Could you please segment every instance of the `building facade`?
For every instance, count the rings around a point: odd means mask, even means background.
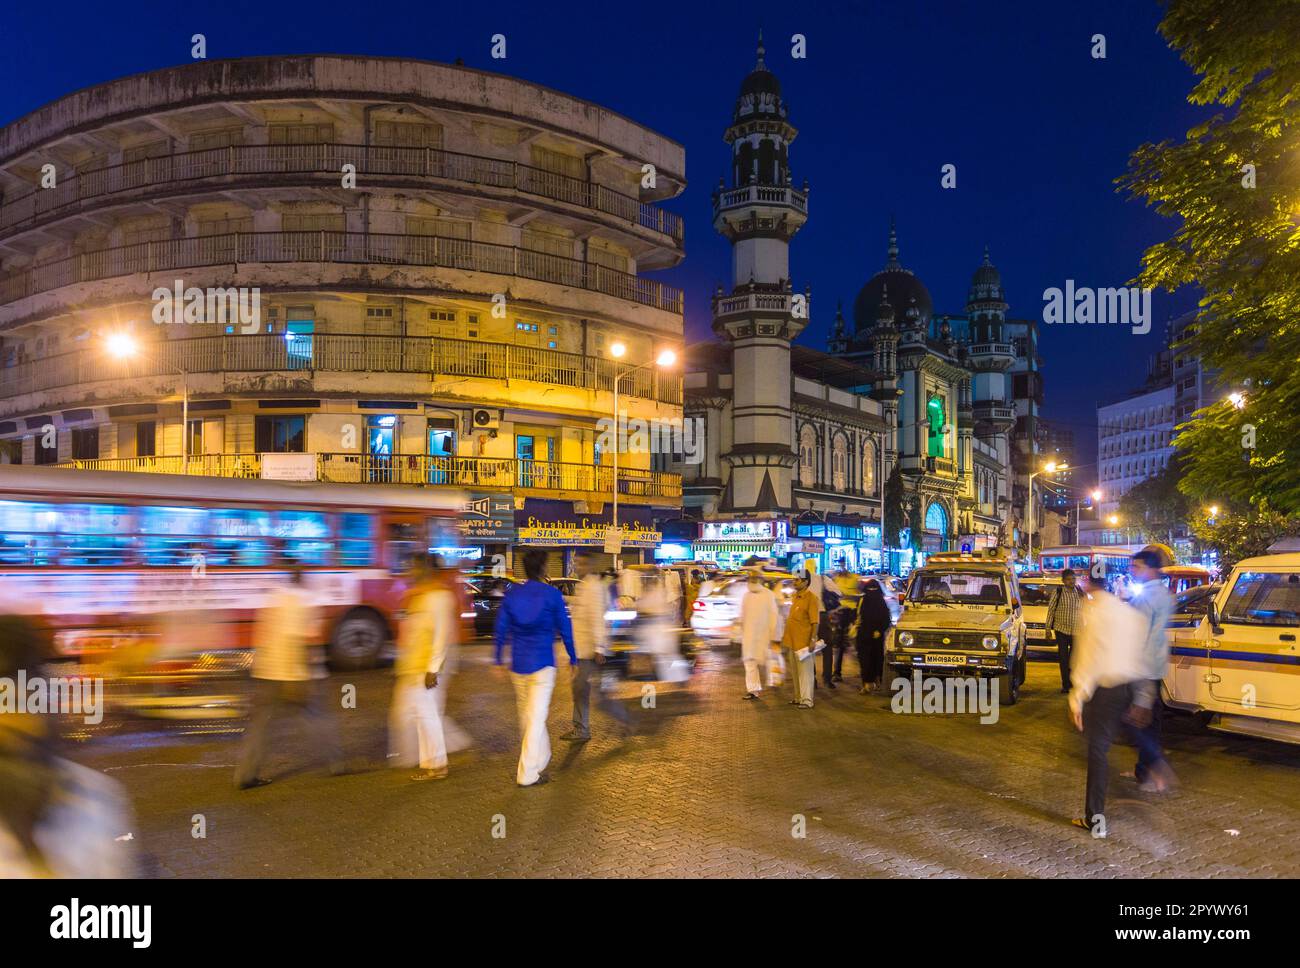
[[[492,505],[499,527],[477,532],[484,555],[542,543],[563,524],[575,543],[599,544],[617,485],[622,524],[646,537],[661,510],[680,506],[680,477],[651,467],[649,453],[621,455],[617,484],[598,421],[612,415],[616,378],[620,408],[629,419],[681,421],[681,374],[641,365],[682,344],[682,294],[640,273],[676,265],[683,257],[683,224],[657,204],[685,187],[682,146],[599,105],[501,75],[415,60],[340,56],[286,56],[196,63],[127,78],[73,93],[0,129],[0,461],[106,469],[263,477],[272,463],[317,480],[457,487]],[[133,350],[125,360],[107,352],[125,341]]]

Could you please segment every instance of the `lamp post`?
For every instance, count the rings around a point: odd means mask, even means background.
[[[616,342],[610,345],[610,353],[614,360],[613,396],[614,440],[612,468],[612,483],[613,493],[611,523],[613,534],[617,537],[619,533],[619,455],[621,444],[619,405],[620,382],[626,377],[650,366],[665,368],[672,366],[676,361],[676,353],[670,349],[664,349],[658,355],[655,360],[623,369],[618,361],[626,354],[626,346],[621,342]],[[621,563],[621,553],[615,553],[614,558],[615,569],[619,568]],[[621,550],[621,537],[618,546]]]
[[[1060,470],[1069,469],[1069,464],[1049,461],[1040,471],[1036,471],[1030,474],[1028,482],[1028,503],[1027,512],[1029,517],[1028,540],[1028,549],[1027,553],[1030,565],[1034,561],[1033,551],[1033,536],[1036,517],[1033,500],[1033,479],[1041,474],[1051,475]]]
[[[1080,543],[1079,539],[1081,530],[1081,498],[1076,494],[1075,536],[1075,544]],[[1093,489],[1090,494],[1091,502],[1090,506],[1101,500],[1102,494],[1101,489]]]
[[[188,475],[188,372],[182,368],[173,365],[168,367],[182,377],[182,426],[181,430],[182,454],[182,473]],[[108,336],[107,345],[109,353],[116,358],[124,360],[144,354],[134,337],[125,333],[116,333]],[[169,366],[151,354],[152,361],[162,366]]]

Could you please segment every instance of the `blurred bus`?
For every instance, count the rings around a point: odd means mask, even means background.
[[[1070,545],[1043,548],[1039,556],[1041,572],[1045,575],[1058,575],[1067,568],[1082,576],[1092,574],[1095,566],[1101,564],[1104,569],[1104,578],[1109,585],[1117,576],[1129,574],[1132,554],[1139,549],[1116,545],[1104,546]]]
[[[248,649],[255,614],[275,588],[287,581],[290,567],[302,567],[305,586],[321,607],[326,624],[323,636],[331,666],[351,670],[374,665],[393,635],[396,614],[405,585],[401,577],[414,553],[454,542],[456,518],[465,497],[455,489],[285,482],[5,465],[0,468],[0,610],[37,616],[53,630],[56,650],[70,660],[140,668],[202,654],[218,665],[227,651]]]

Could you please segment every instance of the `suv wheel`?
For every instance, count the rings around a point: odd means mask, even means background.
[[[1000,706],[1010,706],[1015,705],[1018,699],[1020,685],[1017,674],[1017,668],[1012,670],[998,677],[998,697]]]

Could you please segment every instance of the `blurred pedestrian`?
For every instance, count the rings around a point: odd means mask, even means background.
[[[306,721],[310,730],[314,749],[325,752],[333,775],[346,773],[336,721],[329,711],[323,691],[325,674],[321,641],[322,622],[318,607],[305,587],[304,571],[296,564],[290,568],[288,583],[276,589],[257,615],[253,631],[253,693],[249,724],[245,733],[235,779],[240,789],[264,786],[272,781],[259,775],[273,722],[279,712],[288,711]]]
[[[1067,568],[1061,572],[1062,585],[1055,589],[1047,611],[1045,627],[1054,634],[1058,652],[1058,662],[1062,686],[1061,693],[1068,693],[1071,687],[1070,674],[1071,655],[1081,602],[1081,597],[1076,584],[1076,572]]]
[[[745,700],[756,700],[763,689],[768,670],[773,645],[779,641],[779,612],[775,595],[763,583],[757,568],[751,568],[746,581],[746,590],[740,597],[738,615],[742,658],[745,674]]]
[[[680,625],[682,607],[683,593],[680,573],[674,568],[668,568],[663,571],[662,578],[662,584],[667,604],[667,612],[674,616]]]
[[[1145,620],[1139,612],[1108,592],[1098,582],[1092,584],[1080,616],[1081,625],[1074,651],[1069,708],[1074,726],[1085,734],[1087,746],[1087,771],[1084,815],[1071,821],[1073,825],[1088,830],[1097,838],[1107,837],[1108,827],[1105,816],[1105,803],[1109,777],[1109,750],[1126,716],[1131,717],[1133,708],[1145,703],[1150,684],[1145,675]]]
[[[803,562],[809,582],[809,589],[817,603],[818,613],[815,638],[829,644],[833,641],[830,614],[839,606],[839,595],[832,583],[817,571],[817,559],[809,558]],[[836,688],[834,680],[834,648],[823,649],[822,671],[822,679],[825,686],[832,689]]]
[[[815,636],[819,610],[809,587],[809,575],[805,571],[795,577],[795,589],[786,618],[782,643],[785,649],[794,693],[793,704],[801,708],[813,708],[813,684],[815,676]]]
[[[1162,555],[1154,549],[1143,549],[1132,557],[1129,603],[1141,613],[1146,623],[1143,651],[1145,674],[1150,686],[1142,692],[1142,702],[1137,703],[1132,720],[1132,734],[1138,750],[1138,759],[1133,771],[1124,775],[1133,777],[1145,792],[1164,792],[1176,785],[1177,779],[1165,756],[1162,746],[1160,691],[1168,668],[1169,646],[1166,630],[1175,608],[1174,598],[1165,585],[1161,569],[1164,563]]]
[[[454,640],[459,614],[453,594],[438,578],[434,564],[426,555],[417,555],[413,563],[410,588],[403,604],[404,616],[399,628],[394,670],[396,679],[390,713],[390,744],[399,754],[399,765],[407,766],[416,758],[420,771],[411,778],[417,780],[441,779],[448,775],[448,754],[442,715],[448,683],[443,671]]]
[[[609,588],[595,568],[592,553],[583,548],[573,553],[574,570],[578,581],[570,605],[574,647],[578,662],[572,666],[571,687],[573,708],[571,729],[559,737],[568,742],[584,742],[590,739],[590,696],[594,685],[598,705],[621,725],[623,735],[627,734],[629,719],[627,711],[621,704],[609,698],[601,687],[601,673],[609,652],[608,626],[605,616],[609,602]]]
[[[578,665],[572,626],[561,592],[545,581],[547,554],[543,549],[532,548],[524,553],[523,564],[527,581],[507,591],[498,613],[495,631],[495,667],[501,668],[503,650],[509,642],[511,653],[511,672],[522,739],[516,777],[518,785],[528,787],[547,783],[550,777],[545,771],[551,756],[547,720],[555,679],[555,638],[561,636],[572,667]]]
[[[123,786],[100,771],[85,768],[59,755],[57,738],[51,729],[52,715],[19,709],[0,712],[0,879],[52,878],[125,878],[138,874],[134,845],[117,839],[132,830],[132,813]],[[49,631],[40,620],[14,614],[0,614],[0,679],[11,691],[21,672],[31,682],[45,676],[53,649]]]
[[[865,583],[859,602],[856,627],[856,649],[862,681],[860,693],[874,692],[879,685],[884,672],[884,645],[887,634],[892,625],[892,617],[880,583],[874,579],[870,579]]]

